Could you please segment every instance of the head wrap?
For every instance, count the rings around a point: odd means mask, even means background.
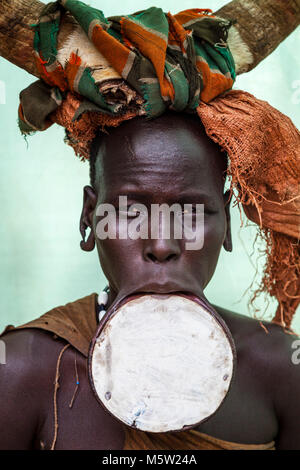
[[[220,145],[228,154],[230,161],[228,172],[231,178],[231,189],[236,188],[238,193],[237,200],[241,203],[248,218],[258,224],[266,241],[266,265],[261,285],[257,292],[266,292],[277,298],[279,305],[273,320],[288,328],[300,300],[300,194],[300,136],[290,119],[266,103],[243,91],[231,91],[235,78],[234,61],[226,41],[231,21],[214,16],[210,10],[187,10],[173,16],[155,7],[131,15],[106,18],[102,12],[76,0],[61,0],[47,5],[35,29],[34,51],[41,79],[20,93],[19,124],[22,132],[26,134],[45,129],[55,122],[65,127],[67,141],[82,159],[89,159],[90,144],[99,127],[119,125],[124,120],[143,115],[153,119],[168,109],[181,112],[198,113],[209,137]],[[65,10],[74,17],[75,28],[62,47],[56,50],[61,14]]]

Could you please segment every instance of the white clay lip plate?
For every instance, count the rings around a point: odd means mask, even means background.
[[[89,372],[91,385],[99,401],[111,414],[125,424],[143,431],[156,432],[178,431],[199,424],[215,413],[227,395],[233,375],[235,363],[235,352],[234,343],[228,328],[215,312],[211,313],[202,301],[189,298],[185,295],[154,295],[148,294],[131,298],[120,306],[107,313],[91,345],[89,357]]]

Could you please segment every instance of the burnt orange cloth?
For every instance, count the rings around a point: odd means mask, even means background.
[[[55,334],[65,340],[86,357],[88,356],[89,345],[95,333],[97,327],[96,318],[96,306],[97,294],[94,293],[81,299],[53,309],[40,317],[16,328],[11,325],[7,326],[1,336],[7,332],[14,330],[30,328],[38,328]],[[135,430],[124,425],[125,435],[125,441],[123,450],[275,450],[275,445],[274,441],[264,444],[245,444],[230,442],[215,438],[195,430],[191,430],[173,433],[150,433]]]
[[[273,321],[289,328],[295,312],[300,302],[300,134],[290,119],[264,101],[259,100],[249,93],[235,90],[228,93],[215,99],[207,104],[201,102],[197,110],[208,136],[229,154],[230,164],[227,172],[231,179],[231,189],[235,188],[238,192],[237,199],[242,206],[247,217],[260,226],[260,233],[266,244],[265,252],[266,260],[261,286],[255,291],[252,302],[260,292],[266,292],[277,299],[278,305]]]
[[[97,294],[94,293],[90,295],[73,302],[67,303],[66,305],[57,307],[44,314],[39,318],[17,327],[11,325],[7,326],[2,334],[13,329],[38,328],[55,334],[69,343],[86,357],[88,356],[89,345],[95,333],[97,327],[96,316],[96,306]]]
[[[226,441],[210,436],[193,429],[191,430],[172,433],[151,433],[139,431],[126,427],[125,432],[125,439],[124,450],[275,450],[274,441],[264,444],[244,444]]]

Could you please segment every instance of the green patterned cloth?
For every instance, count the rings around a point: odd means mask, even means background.
[[[38,70],[43,81],[48,86],[49,90],[37,83],[22,92],[19,119],[22,132],[26,133],[47,128],[50,124],[47,120],[47,111],[52,112],[62,101],[68,91],[79,95],[87,101],[96,105],[100,112],[111,115],[126,113],[128,106],[107,100],[95,80],[93,67],[86,63],[86,58],[77,53],[75,44],[66,64],[61,64],[57,58],[57,39],[62,13],[66,11],[72,14],[91,42],[119,75],[143,100],[142,108],[150,119],[163,113],[168,108],[178,111],[195,112],[200,100],[208,102],[225,91],[231,89],[235,79],[234,61],[226,42],[230,21],[213,16],[210,10],[187,10],[173,16],[169,13],[164,13],[161,8],[152,7],[144,11],[129,15],[106,18],[103,12],[76,0],[61,0],[48,4],[45,8],[38,23],[33,26],[35,30],[34,45]]]

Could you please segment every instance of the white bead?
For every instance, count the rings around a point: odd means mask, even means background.
[[[106,310],[101,310],[103,311],[100,311],[98,315],[99,321],[99,323],[104,316],[106,312]]]
[[[99,293],[98,298],[98,303],[99,305],[103,304],[101,305],[106,305],[108,301],[108,295],[106,291],[103,291]]]

